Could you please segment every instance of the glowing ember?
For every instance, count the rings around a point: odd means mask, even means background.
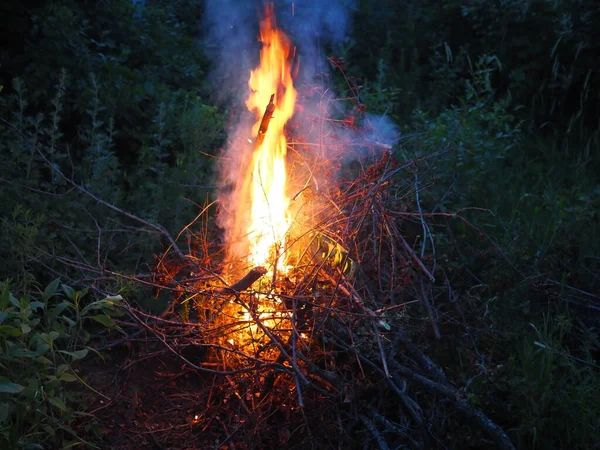
[[[267,17],[261,22],[260,39],[263,45],[260,54],[260,65],[251,72],[249,83],[251,93],[246,102],[247,108],[255,113],[257,121],[252,130],[253,136],[257,137],[251,163],[247,172],[243,195],[249,199],[249,204],[242,204],[239,208],[250,208],[250,221],[246,230],[249,242],[249,261],[256,266],[266,265],[271,261],[275,261],[278,270],[285,271],[284,257],[285,237],[291,222],[288,210],[290,200],[286,193],[286,139],[284,135],[285,124],[293,115],[297,95],[293,85],[289,58],[290,52],[290,42],[286,35],[275,27],[272,11],[268,11]]]

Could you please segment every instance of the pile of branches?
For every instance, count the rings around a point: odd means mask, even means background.
[[[365,167],[358,164],[350,182],[330,188],[304,187],[296,198],[311,204],[312,224],[291,240],[299,250],[292,270],[267,277],[265,268],[249,267],[232,279],[225,266],[221,245],[210,241],[205,228],[203,233],[194,231],[194,224],[210,210],[208,206],[175,238],[165,228],[119,208],[79,185],[38,150],[39,156],[70,189],[123,218],[128,224],[136,223],[138,228],[128,228],[133,234],[144,230],[161,236],[169,248],[157,262],[155,274],[127,275],[107,268],[102,253],[104,232],[99,221],[97,265],[87,259],[51,255],[37,261],[52,273],[65,274],[47,263],[49,259],[81,274],[81,279],[70,279],[72,285],[89,285],[100,291],[116,279],[155,288],[172,296],[171,306],[159,316],[132,305],[126,305],[130,320],[120,322],[122,337],[99,345],[98,351],[127,345],[132,351],[111,382],[117,388],[93,406],[91,412],[109,423],[121,398],[129,409],[142,409],[142,418],[118,426],[112,434],[122,449],[153,445],[159,448],[305,448],[317,439],[318,447],[432,448],[447,441],[447,429],[438,424],[451,418],[469,429],[472,446],[514,448],[504,431],[466,399],[464,391],[457,387],[413,340],[429,328],[437,339],[441,336],[433,298],[437,275],[434,241],[428,222],[435,216],[449,216],[465,221],[459,214],[426,213],[421,210],[419,172],[436,155],[399,163],[387,148],[377,148],[378,157]],[[148,401],[139,401],[139,393],[127,394],[127,384],[136,377],[145,381],[150,373],[169,380],[192,374],[198,378],[192,384],[169,381],[167,389],[143,391]],[[403,228],[409,222],[422,230],[418,245],[405,239]],[[409,311],[414,303],[426,312],[425,320],[414,320]],[[183,237],[187,238],[187,250],[182,249]],[[137,366],[142,372],[130,372]]]
[[[154,282],[175,294],[171,306],[159,317],[128,305],[127,312],[144,333],[148,353],[138,358],[166,357],[173,364],[198,375],[202,381],[183,417],[166,419],[172,426],[151,437],[165,443],[186,442],[189,448],[304,448],[317,440],[319,447],[432,448],[445,440],[434,423],[439,415],[462,417],[461,422],[472,431],[471,444],[506,449],[514,448],[505,432],[481,411],[469,404],[463,391],[451,383],[445,373],[415,343],[410,335],[424,331],[410,323],[409,305],[416,304],[427,312],[426,325],[438,338],[440,333],[431,297],[435,280],[435,253],[422,246],[420,252],[403,238],[402,225],[409,220],[423,227],[423,235],[433,251],[433,240],[419,201],[417,170],[423,160],[399,164],[386,150],[370,166],[361,168],[350,183],[326,192],[307,189],[303,194],[313,206],[315,222],[293,241],[303,249],[288,272],[270,276],[263,267],[248,268],[234,280],[226,279],[224,267],[210,245],[200,245],[183,259],[163,256],[158,263]],[[201,413],[189,413],[194,401]],[[406,211],[416,199],[417,212]]]

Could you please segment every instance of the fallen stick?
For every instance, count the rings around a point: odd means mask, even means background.
[[[425,388],[447,398],[453,402],[458,410],[463,416],[471,421],[491,438],[495,443],[497,448],[501,450],[515,450],[515,448],[505,431],[489,418],[480,410],[472,406],[467,400],[462,398],[461,392],[450,385],[446,385],[432,380],[415,372],[408,368],[398,363],[394,363],[394,369],[401,375],[419,384]]]
[[[375,424],[368,418],[364,415],[360,413],[359,417],[362,422],[365,426],[371,433],[377,442],[378,446],[380,450],[389,450],[389,447],[382,434],[377,428]]]
[[[413,261],[421,270],[429,280],[434,283],[435,279],[432,273],[427,269],[423,263],[419,258],[414,252],[410,246],[400,234],[400,238],[403,246]]]

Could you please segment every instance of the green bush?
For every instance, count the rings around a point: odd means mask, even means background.
[[[428,113],[420,110],[415,111],[412,118],[413,128],[408,132],[416,132],[417,136],[409,144],[407,148],[410,153],[403,157],[426,156],[442,151],[444,153],[433,161],[429,170],[440,189],[427,190],[435,197],[431,199],[431,208],[437,205],[445,212],[450,204],[455,209],[474,206],[494,209],[502,205],[510,190],[506,175],[510,168],[509,164],[519,150],[519,141],[521,137],[521,127],[519,122],[511,111],[509,98],[495,100],[496,93],[492,86],[492,75],[502,66],[497,58],[486,54],[476,62],[470,79],[465,80],[465,93],[454,106],[433,117]],[[445,190],[452,185],[451,191]]]
[[[90,331],[99,328],[116,328],[113,317],[123,314],[118,305],[122,299],[119,295],[94,301],[89,298],[86,290],[78,291],[56,280],[50,284],[40,294],[15,297],[10,291],[8,281],[2,285],[0,293],[0,426],[0,448],[45,448],[51,444],[60,443],[62,449],[84,442],[72,428],[73,422],[90,417],[84,413],[85,406],[79,393],[67,386],[71,383],[79,383],[88,387],[76,369],[78,361],[86,358],[92,349],[86,345],[91,337]]]
[[[487,233],[519,267],[522,274],[535,275],[541,272],[555,280],[564,281],[591,292],[597,291],[599,283],[587,273],[595,268],[592,257],[598,250],[598,207],[600,200],[600,180],[593,166],[560,151],[553,143],[526,132],[510,105],[510,96],[499,99],[493,87],[493,76],[502,66],[495,56],[483,56],[475,64],[471,79],[466,81],[466,92],[457,105],[447,109],[436,116],[417,110],[413,116],[413,127],[407,131],[418,134],[398,152],[400,156],[406,158],[439,154],[424,170],[423,183],[434,182],[433,186],[421,194],[426,207],[444,212],[456,211],[465,208],[484,208],[490,212],[462,210],[462,214],[474,225]],[[477,256],[488,251],[489,244],[474,234],[468,234],[464,224],[454,223],[454,229],[464,248],[463,255]],[[443,230],[438,236],[442,250],[447,237]],[[482,268],[490,272],[498,270],[498,264]],[[515,278],[512,269],[499,276]],[[475,260],[461,258],[462,262],[470,264]]]
[[[172,93],[170,100],[159,104],[154,118],[145,127],[148,133],[133,163],[121,161],[116,152],[116,123],[106,108],[103,82],[92,73],[84,82],[89,103],[84,116],[77,125],[78,135],[74,140],[64,129],[65,99],[72,94],[70,77],[64,71],[59,75],[54,94],[48,100],[43,112],[33,113],[29,106],[30,93],[21,79],[15,79],[12,90],[5,90],[0,105],[12,120],[0,122],[0,164],[3,168],[0,195],[4,210],[0,214],[0,270],[26,290],[30,280],[46,276],[47,266],[41,272],[33,272],[45,264],[51,264],[60,276],[68,276],[70,271],[54,266],[55,255],[81,261],[95,261],[100,269],[101,261],[118,261],[120,270],[134,270],[139,261],[151,261],[153,253],[161,252],[161,238],[150,230],[152,239],[138,232],[143,226],[101,203],[94,196],[146,221],[160,224],[175,235],[196,214],[198,206],[212,190],[213,157],[224,138],[223,116],[216,108],[206,105],[199,97],[180,92]],[[92,195],[85,193],[71,183],[79,185]],[[100,249],[97,240],[99,232],[101,236]]]
[[[520,106],[519,117],[528,121],[528,126],[556,139],[565,150],[581,154],[588,162],[598,148],[600,131],[597,119],[598,98],[592,94],[600,87],[599,59],[595,57],[599,50],[598,40],[594,38],[600,12],[593,2],[578,0],[508,0],[490,3],[484,0],[411,0],[405,1],[383,0],[378,2],[360,2],[354,18],[354,29],[370,31],[356,33],[337,50],[337,54],[345,59],[349,68],[347,75],[357,77],[368,92],[366,96],[376,100],[376,105],[382,103],[372,92],[382,78],[382,62],[385,67],[385,91],[396,94],[397,101],[388,104],[388,114],[405,122],[415,108],[436,114],[455,103],[462,94],[462,81],[470,77],[471,63],[484,54],[496,55],[503,62],[503,70],[495,74],[500,92],[511,91],[511,107]]]

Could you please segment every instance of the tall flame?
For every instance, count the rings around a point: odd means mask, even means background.
[[[290,200],[286,193],[286,151],[287,143],[284,133],[285,124],[293,116],[297,94],[294,88],[291,74],[290,51],[290,42],[286,35],[275,27],[272,11],[267,11],[267,17],[261,22],[260,35],[262,46],[260,54],[260,64],[251,74],[248,84],[251,92],[246,102],[247,108],[255,113],[257,120],[252,130],[253,136],[257,136],[256,145],[246,177],[245,188],[243,194],[248,196],[250,204],[241,206],[250,208],[250,218],[247,230],[249,245],[249,261],[255,265],[266,265],[275,257],[278,269],[285,269],[283,252],[285,245],[285,236],[292,222],[288,210]]]

